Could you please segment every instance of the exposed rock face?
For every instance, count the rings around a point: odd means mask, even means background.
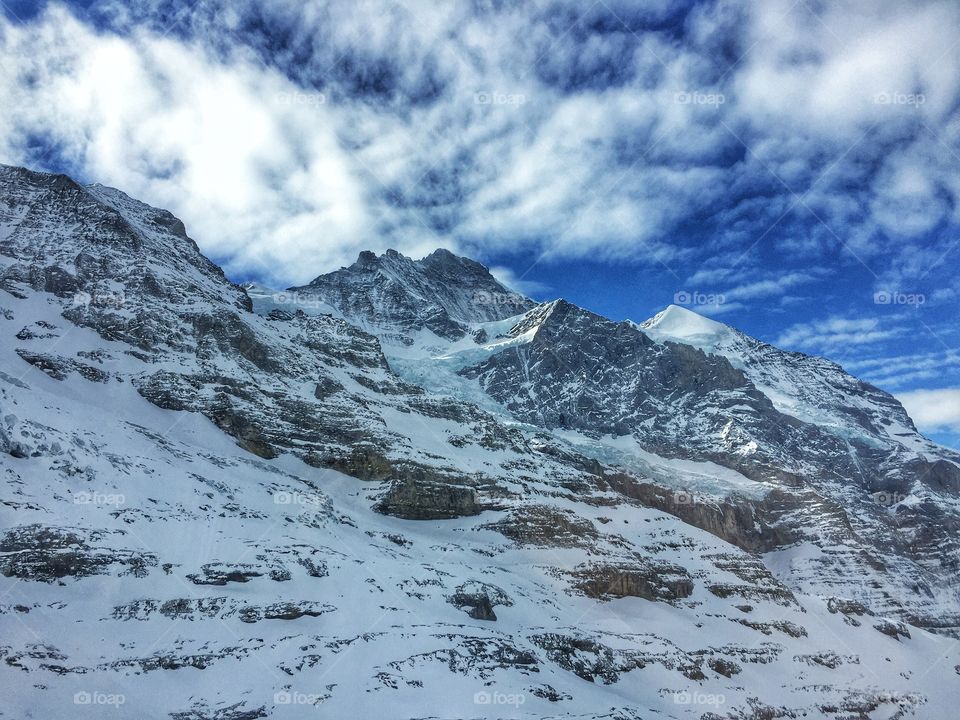
[[[707,661],[708,666],[715,672],[728,678],[741,672],[742,668],[739,664],[724,658],[712,658]]]
[[[220,269],[203,257],[176,218],[107,187],[79,185],[66,178],[6,167],[0,174],[0,220],[11,228],[0,240],[0,253],[12,261],[0,266],[0,287],[20,297],[40,290],[64,299],[60,316],[70,324],[92,329],[105,341],[120,344],[97,361],[40,350],[45,335],[59,330],[39,326],[22,336],[17,351],[23,359],[59,381],[75,374],[96,382],[129,380],[146,399],[165,409],[201,413],[234,438],[242,448],[268,460],[288,451],[319,467],[328,467],[375,480],[390,478],[391,457],[418,455],[414,444],[386,426],[382,413],[406,412],[414,426],[436,416],[439,406],[462,426],[456,443],[460,448],[511,437],[488,414],[450,400],[425,402],[421,388],[403,382],[391,372],[378,339],[339,318],[295,312],[256,316],[245,290],[227,280]],[[456,270],[475,274],[477,291],[501,288],[479,264],[439,253],[420,262],[412,272],[422,274],[422,289],[438,286]],[[474,307],[461,295],[472,287],[463,286],[444,303],[456,317],[497,315],[507,305]],[[525,309],[530,301],[511,295]],[[473,425],[484,425],[483,432],[469,432]],[[419,311],[423,299],[409,299]]]
[[[342,457],[314,458],[307,459],[310,464],[327,467],[363,480],[371,480],[376,481],[389,479],[395,472],[394,466],[376,447],[361,444],[357,444],[348,455]]]
[[[572,513],[566,513],[545,505],[530,505],[516,509],[507,517],[486,527],[496,530],[517,543],[555,547],[586,547],[596,542],[599,535],[593,524],[576,516]]]
[[[688,597],[692,594],[694,585],[687,571],[680,566],[663,563],[634,563],[621,565],[594,565],[575,570],[571,575],[577,582],[576,587],[590,597],[601,598],[637,597],[649,600],[676,600]]]
[[[902,637],[908,639],[912,638],[905,624],[900,622],[895,622],[885,619],[881,619],[880,622],[873,626],[875,630],[898,640]]]
[[[954,608],[955,586],[940,590],[928,558],[950,567],[960,566],[960,516],[954,508],[960,474],[960,457],[921,438],[900,404],[889,395],[850,376],[830,361],[783,351],[675,306],[642,325],[612,322],[561,300],[536,306],[516,318],[510,330],[476,321],[464,326],[485,348],[483,354],[442,361],[521,421],[552,431],[573,431],[589,438],[593,447],[579,448],[607,462],[624,462],[632,475],[652,470],[622,450],[611,451],[606,437],[630,437],[637,447],[667,459],[694,459],[723,466],[758,484],[755,492],[728,491],[725,496],[695,499],[673,487],[670,469],[656,471],[653,483],[624,480],[590,469],[614,490],[660,508],[753,552],[767,552],[804,542],[843,549],[830,559],[792,568],[798,583],[813,583],[830,595],[862,557],[876,576],[868,587],[897,585],[896,592],[869,592],[875,609],[933,628],[950,630],[960,624],[960,614]],[[358,292],[324,295],[330,306],[379,336],[389,346],[417,345],[419,322],[398,322],[379,303],[357,304]],[[391,252],[381,258],[366,254],[359,264],[380,278],[382,264],[408,269],[415,262]],[[337,282],[356,290],[360,269],[340,271]],[[418,286],[407,271],[385,271],[397,285]],[[405,364],[402,352],[391,350],[408,377],[431,378]],[[452,278],[462,271],[451,265],[450,285],[459,286]],[[423,346],[441,357],[440,344]]]
[[[640,661],[629,657],[625,657],[591,638],[565,636],[560,634],[545,634],[532,637],[533,642],[544,650],[552,661],[583,679],[592,682],[614,683],[618,681],[621,673],[629,671],[639,666]]]
[[[30,352],[22,349],[17,351],[22,359],[41,370],[54,379],[59,380],[65,379],[70,373],[74,372],[91,381],[104,383],[108,381],[110,376],[98,368],[82,363],[65,359],[57,356]]]
[[[222,597],[179,598],[163,601],[151,599],[143,599],[124,605],[116,606],[113,610],[112,619],[127,621],[131,620],[148,621],[159,615],[174,620],[183,620],[197,622],[207,619],[224,620],[235,617],[245,623],[255,623],[264,620],[295,620],[302,617],[317,617],[336,610],[334,606],[313,601],[283,601],[264,606],[250,606],[232,598]]]
[[[780,349],[749,336],[729,326],[700,316],[681,307],[671,306],[637,327],[657,342],[678,342],[727,359],[764,393],[773,398],[782,410],[802,420],[841,429],[846,436],[870,436],[896,442],[899,433],[916,434],[916,428],[899,401],[887,393],[846,373],[840,366],[826,359]]]
[[[708,331],[686,336],[663,318],[642,326],[613,322],[561,300],[540,305],[518,319],[501,341],[504,348],[458,370],[460,377],[471,379],[519,420],[551,430],[574,431],[589,439],[602,457],[609,458],[605,437],[629,437],[639,448],[666,458],[691,458],[724,466],[757,484],[758,491],[701,501],[689,494],[610,475],[603,478],[613,489],[654,505],[749,550],[766,552],[804,541],[846,549],[831,566],[799,569],[806,583],[821,584],[824,594],[841,583],[858,557],[868,557],[878,586],[893,581],[898,591],[873,595],[878,608],[931,628],[960,627],[960,616],[952,599],[960,586],[953,585],[933,602],[938,572],[928,568],[960,566],[955,478],[960,471],[960,455],[922,439],[896,399],[849,376],[832,363],[770,347],[702,317]],[[924,500],[889,509],[909,495]],[[627,452],[616,458],[633,463]],[[821,407],[825,422],[814,417]],[[923,587],[923,600],[912,590]]]
[[[232,582],[237,583],[244,583],[263,575],[254,565],[245,564],[230,566],[226,566],[221,563],[212,563],[203,566],[201,574],[191,574],[186,576],[194,583],[200,585],[209,585],[222,586]]]
[[[477,620],[496,621],[497,617],[493,607],[502,606],[510,607],[514,604],[511,598],[500,588],[491,584],[478,581],[470,581],[459,586],[454,594],[449,598],[449,602],[457,608],[465,610],[470,617]]]
[[[698,502],[689,492],[680,492],[658,484],[641,482],[628,474],[611,473],[603,475],[601,482],[617,492],[640,501],[645,505],[658,508],[675,516],[687,523],[705,530],[749,552],[765,552],[797,542],[803,535],[795,524],[780,521],[785,514],[801,511],[804,503],[801,496],[793,492],[773,489],[761,502],[735,496],[709,502]]]
[[[418,468],[406,470],[405,477],[393,482],[386,494],[376,506],[376,510],[384,514],[410,520],[434,520],[476,515],[480,513],[475,488],[445,482],[441,476]]]
[[[850,616],[861,616],[870,614],[867,608],[861,603],[855,600],[842,598],[830,598],[828,601],[828,610],[832,613],[840,613]]]
[[[529,341],[515,351],[503,351],[459,372],[463,376],[477,379],[485,390],[521,420],[548,428],[573,429],[592,435],[635,435],[646,448],[673,456],[681,455],[725,464],[757,480],[794,481],[818,453],[830,459],[829,473],[839,477],[854,466],[845,445],[817,428],[777,411],[769,399],[726,359],[683,344],[655,342],[630,323],[615,323],[561,300],[540,306],[526,315],[508,334],[516,337],[535,331]]]
[[[129,574],[140,577],[145,576],[150,568],[157,565],[157,555],[129,549],[112,548],[102,542],[106,533],[76,529],[72,531],[64,528],[30,525],[9,529],[0,540],[0,573],[7,577],[51,583],[67,578],[79,578],[105,574]]]
[[[302,617],[319,617],[325,613],[337,610],[334,606],[313,602],[304,602],[300,603],[290,602],[279,602],[263,607],[245,607],[240,612],[240,619],[247,623],[255,623],[262,619],[269,620],[295,620]]]

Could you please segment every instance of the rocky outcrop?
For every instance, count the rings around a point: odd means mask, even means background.
[[[146,621],[158,615],[173,620],[185,620],[193,622],[200,622],[206,619],[224,620],[235,617],[245,623],[253,623],[265,620],[294,620],[304,617],[317,617],[336,610],[335,606],[315,601],[282,601],[264,605],[251,605],[237,599],[224,596],[194,598],[176,598],[164,601],[151,599],[142,599],[114,608],[111,617],[116,620],[127,621]]]
[[[110,379],[110,375],[98,368],[73,360],[50,354],[32,352],[24,349],[18,349],[17,352],[23,360],[36,367],[52,378],[58,380],[63,380],[71,373],[76,373],[89,381],[104,383]]]
[[[861,616],[871,614],[867,608],[860,602],[855,600],[843,598],[835,598],[828,598],[827,605],[828,611],[833,614],[840,613],[849,616]]]
[[[7,577],[50,583],[67,578],[77,579],[96,575],[113,574],[125,574],[144,578],[157,563],[157,556],[152,553],[106,546],[102,542],[106,534],[97,531],[28,525],[7,530],[0,540],[0,573]]]
[[[379,449],[368,445],[358,444],[346,455],[338,457],[334,456],[325,458],[310,457],[306,459],[309,464],[329,468],[363,480],[380,481],[390,478],[395,472],[393,464],[383,455]]]
[[[473,619],[489,621],[496,621],[497,617],[493,607],[500,606],[512,606],[513,602],[507,594],[500,588],[490,584],[477,581],[471,581],[458,586],[456,591],[448,600],[454,606],[465,611]]]
[[[901,622],[897,622],[882,618],[879,622],[873,625],[874,629],[881,633],[898,640],[902,637],[907,639],[911,638],[910,632],[905,624]]]
[[[263,620],[285,620],[290,621],[305,617],[318,617],[324,614],[336,610],[334,606],[314,601],[292,602],[277,602],[263,607],[249,606],[242,608],[239,612],[239,616],[242,622],[253,623]]]
[[[599,539],[599,533],[590,521],[577,517],[573,512],[564,512],[556,508],[544,505],[528,505],[511,510],[507,517],[484,527],[498,532],[517,543],[553,547],[589,547]]]
[[[210,563],[203,566],[200,573],[188,574],[187,578],[196,585],[206,585],[223,586],[229,583],[245,583],[264,574],[260,568],[251,564],[240,564]]]
[[[587,596],[600,599],[630,597],[636,597],[654,601],[671,601],[689,597],[693,592],[694,583],[688,572],[682,567],[668,563],[638,562],[626,564],[598,564],[579,567],[570,573],[576,588]]]
[[[460,484],[433,471],[421,467],[409,466],[404,469],[402,477],[393,481],[386,493],[376,505],[375,510],[383,514],[410,520],[437,520],[476,515],[482,511],[478,503],[476,490],[472,487]]]
[[[620,473],[605,473],[598,483],[601,487],[608,487],[625,496],[637,500],[650,507],[654,507],[675,516],[689,524],[707,531],[749,552],[764,552],[788,545],[800,539],[801,535],[796,525],[779,520],[786,514],[797,511],[803,506],[802,499],[793,493],[774,490],[761,500],[735,497],[707,501],[697,499],[692,493],[642,481],[631,475]]]

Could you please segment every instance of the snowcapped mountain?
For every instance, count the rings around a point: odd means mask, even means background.
[[[943,569],[960,567],[960,456],[921,437],[898,401],[826,360],[781,350],[675,305],[642,324],[614,322],[562,300],[540,304],[515,317],[469,324],[466,343],[414,332],[398,343],[394,323],[378,329],[378,310],[358,320],[380,338],[392,367],[409,381],[476,402],[506,421],[517,421],[565,440],[590,457],[741,508],[742,521],[717,532],[714,517],[700,518],[669,499],[656,505],[750,550],[768,552],[779,575],[793,588],[854,595],[871,607],[919,625],[956,634],[960,623],[960,581],[943,576]],[[710,463],[711,469],[677,479],[674,465],[665,459]]]
[[[696,347],[709,354],[722,355],[745,374],[781,411],[806,422],[827,428],[832,434],[875,444],[900,444],[919,451],[937,452],[937,448],[922,438],[899,401],[874,387],[849,375],[837,364],[825,359],[782,350],[748,336],[724,324],[702,317],[687,309],[673,305],[637,327],[654,340],[678,342]]]
[[[0,465],[3,476],[0,541],[0,675],[9,717],[255,718],[259,717],[950,718],[957,701],[956,486],[957,456],[922,439],[894,400],[820,360],[781,351],[673,309],[641,326],[612,322],[562,301],[538,305],[502,287],[481,265],[440,251],[420,261],[364,253],[356,264],[284,294],[234,285],[200,253],[178,219],[114,190],[17,168],[0,167]]]
[[[440,249],[416,262],[391,249],[380,256],[365,250],[353,265],[319,277],[304,287],[289,288],[289,292],[319,300],[337,309],[348,320],[362,327],[371,322],[379,333],[391,331],[402,344],[412,344],[414,335],[425,329],[445,340],[459,340],[469,333],[469,323],[499,320],[531,309],[534,303],[500,285],[484,266],[472,260],[456,256],[447,250]]]

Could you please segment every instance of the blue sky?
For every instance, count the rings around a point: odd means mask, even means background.
[[[5,0],[0,45],[0,160],[114,185],[182,217],[199,245],[236,279],[257,279],[275,286],[296,284],[352,261],[361,250],[394,248],[418,258],[440,245],[482,260],[512,285],[540,300],[562,296],[613,318],[644,319],[674,301],[784,347],[826,356],[902,398],[928,435],[960,447],[960,280],[960,5],[952,1],[715,0],[710,2],[544,1],[480,0],[444,3],[383,0],[344,2],[223,0],[53,3]]]

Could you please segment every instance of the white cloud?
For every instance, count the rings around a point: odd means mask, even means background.
[[[784,295],[788,289],[812,282],[815,278],[806,273],[794,272],[770,278],[758,280],[731,288],[722,292],[726,297],[737,300],[751,300]]]
[[[708,303],[697,305],[693,308],[697,313],[706,316],[715,317],[731,313],[744,311],[746,307],[743,303],[737,302],[724,302],[720,303]]]
[[[916,390],[898,394],[897,399],[901,401],[910,416],[921,431],[948,431],[960,433],[960,388],[933,390]]]
[[[877,386],[893,391],[929,384],[956,375],[960,367],[960,354],[952,350],[939,350],[941,351],[914,353],[903,355],[891,355],[873,356],[849,360],[844,363],[847,369]]]
[[[307,95],[277,74],[249,64],[222,65],[194,47],[144,34],[129,38],[97,35],[61,9],[53,9],[38,25],[6,28],[0,47],[0,61],[34,77],[30,86],[18,82],[18,73],[6,73],[1,125],[14,130],[1,137],[3,158],[8,162],[29,161],[28,140],[38,132],[48,137],[89,176],[180,215],[205,252],[224,261],[229,273],[253,273],[267,280],[308,280],[323,267],[346,259],[373,241],[373,221],[353,159],[338,144],[336,111],[322,104],[323,97]]]
[[[659,269],[718,258],[739,264],[741,251],[772,248],[821,267],[865,260],[877,274],[920,275],[943,254],[945,242],[926,238],[919,253],[913,240],[945,221],[960,224],[960,181],[953,152],[960,152],[960,122],[950,116],[960,96],[960,55],[951,51],[960,7],[950,2],[869,0],[815,6],[783,0],[705,2],[690,14],[681,34],[660,28],[667,10],[599,3],[586,11],[577,3],[510,4],[353,2],[205,3],[184,13],[175,0],[167,12],[181,18],[175,32],[159,38],[169,21],[149,25],[151,5],[101,1],[94,6],[123,33],[95,32],[59,7],[24,27],[0,23],[0,91],[0,159],[41,166],[37,138],[90,177],[182,215],[194,239],[233,274],[254,274],[273,284],[300,282],[355,257],[358,250],[394,248],[416,257],[440,245],[484,256],[510,254],[644,263]],[[771,296],[800,282],[731,272],[702,279],[737,286],[740,300]],[[876,102],[875,95],[923,93],[923,102]],[[678,102],[677,94],[723,97],[723,103]]]
[[[871,318],[853,319],[834,316],[826,319],[794,325],[781,334],[774,344],[783,347],[822,352],[830,355],[853,346],[869,345],[897,337],[902,334],[902,329],[887,319]]]
[[[751,4],[750,22],[746,26],[747,42],[754,42],[735,79],[739,100],[756,114],[758,120],[765,117],[772,122],[787,123],[799,130],[814,130],[833,136],[843,132],[855,138],[869,120],[890,122],[912,113],[934,122],[951,106],[947,98],[955,98],[960,80],[956,53],[952,53],[960,7],[948,2],[905,3],[894,0],[860,0],[839,4],[796,3],[791,0],[767,0]],[[919,93],[924,96],[920,104],[898,96]]]
[[[529,297],[542,297],[549,292],[550,287],[542,282],[528,279],[523,276],[518,276],[512,269],[501,266],[494,266],[489,268],[490,273],[502,284],[506,287]]]

